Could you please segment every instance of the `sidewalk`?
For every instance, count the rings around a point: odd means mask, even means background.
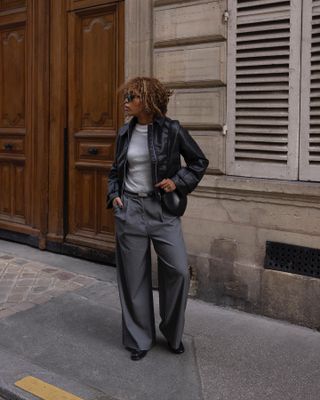
[[[308,329],[269,319],[215,306],[198,300],[189,299],[186,316],[186,323],[184,340],[186,351],[183,355],[174,355],[167,350],[166,343],[157,330],[157,345],[139,362],[130,361],[129,354],[121,345],[121,315],[116,284],[115,269],[86,261],[45,252],[9,242],[0,241],[0,400],[2,395],[6,400],[37,400],[36,396],[15,386],[15,382],[27,376],[32,376],[85,400],[277,400],[320,400],[320,333]],[[155,310],[158,315],[158,293],[154,292]],[[63,400],[58,396],[53,400]]]

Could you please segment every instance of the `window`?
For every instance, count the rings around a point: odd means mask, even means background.
[[[230,14],[228,40],[228,106],[227,173],[231,175],[296,180],[320,180],[320,0],[229,0],[229,10]]]

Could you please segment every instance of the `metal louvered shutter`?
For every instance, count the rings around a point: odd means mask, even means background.
[[[304,1],[303,22],[302,71],[301,120],[300,147],[301,151],[300,172],[300,180],[320,181],[320,0]]]
[[[227,174],[253,177],[288,179],[298,179],[299,114],[301,17],[301,0],[229,0],[229,10],[230,14],[228,38],[228,101],[227,169]]]

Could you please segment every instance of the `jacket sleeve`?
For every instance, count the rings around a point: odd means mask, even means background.
[[[180,126],[178,133],[178,140],[180,153],[183,157],[186,163],[186,167],[180,168],[177,172],[171,179],[175,184],[178,191],[184,194],[188,194],[194,190],[202,178],[209,163],[199,146],[186,129]]]
[[[106,202],[107,208],[112,208],[112,203],[115,197],[120,197],[120,186],[118,178],[117,156],[119,141],[119,134],[116,142],[116,146],[115,159],[112,165],[110,172],[108,176],[108,190]]]

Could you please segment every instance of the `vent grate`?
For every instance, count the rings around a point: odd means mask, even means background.
[[[267,269],[277,270],[306,276],[311,276],[316,278],[320,278],[320,249],[311,248],[268,241],[266,244],[266,253],[264,267]]]

